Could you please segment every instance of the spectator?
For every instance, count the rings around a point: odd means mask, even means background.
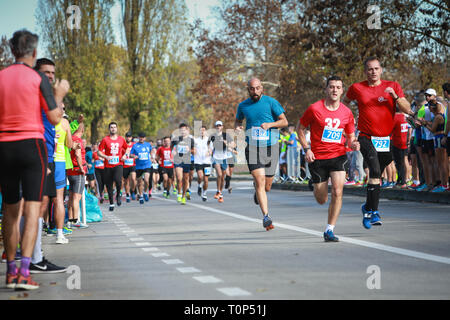
[[[407,146],[407,142],[409,139],[408,135],[409,131],[408,126],[405,115],[397,109],[394,118],[394,127],[392,136],[393,146],[393,153],[395,165],[398,173],[398,178],[395,186],[403,189],[407,187],[406,182],[406,166]]]

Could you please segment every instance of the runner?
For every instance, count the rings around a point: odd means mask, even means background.
[[[99,146],[98,155],[106,160],[105,163],[104,176],[110,204],[109,211],[114,211],[114,192],[113,185],[115,182],[116,188],[116,202],[119,207],[121,204],[121,195],[123,171],[123,159],[127,149],[127,144],[124,138],[118,135],[118,127],[116,122],[111,122],[108,127],[110,132],[108,136],[104,137]]]
[[[227,152],[228,148],[232,143],[232,138],[227,134],[223,130],[223,123],[220,121],[216,121],[215,126],[216,132],[209,137],[208,142],[208,146],[212,147],[213,150],[212,157],[213,166],[217,174],[217,178],[216,182],[217,186],[217,190],[214,198],[218,200],[221,204],[224,200],[222,191],[225,183],[225,177],[226,171],[228,167],[227,162]]]
[[[133,139],[131,132],[126,132],[125,138],[127,145],[127,150],[125,154],[123,174],[123,180],[125,188],[126,196],[126,202],[129,203],[132,199],[135,200],[136,178],[136,172],[135,159],[129,156],[132,148],[135,143],[131,140]],[[130,192],[131,193],[131,200],[130,198]]]
[[[47,153],[44,140],[44,129],[41,110],[44,110],[50,123],[56,125],[61,120],[62,110],[58,107],[69,90],[69,84],[65,80],[55,83],[54,92],[48,79],[44,74],[32,69],[36,61],[38,41],[38,36],[26,30],[15,31],[9,42],[12,52],[15,57],[15,63],[0,71],[0,155],[0,186],[4,208],[2,220],[2,234],[7,258],[6,287],[30,290],[39,288],[39,284],[32,280],[29,270],[32,255],[36,239],[43,191],[47,168]],[[19,230],[18,226],[21,198],[25,199],[23,212],[25,219],[23,235],[21,239],[21,249],[22,257],[19,270],[14,259],[19,239]]]
[[[172,140],[172,146],[174,149],[174,154],[175,172],[177,183],[177,201],[182,205],[186,204],[186,195],[189,185],[189,179],[191,164],[191,155],[194,150],[194,139],[190,137],[189,132],[189,128],[186,124],[182,123],[179,126],[179,130],[180,136],[176,137]]]
[[[140,204],[144,204],[144,201],[149,201],[148,191],[151,186],[151,167],[152,163],[151,158],[152,147],[150,143],[145,141],[146,137],[145,133],[140,133],[138,142],[134,144],[130,152],[130,157],[136,159],[136,173],[137,183],[139,194],[139,200]]]
[[[263,227],[269,230],[273,228],[272,220],[269,215],[267,194],[266,193],[270,191],[275,173],[278,165],[279,149],[278,143],[279,135],[278,128],[286,127],[288,124],[283,107],[274,99],[263,94],[263,87],[259,79],[253,78],[247,82],[247,88],[250,98],[240,103],[237,109],[235,127],[238,131],[243,130],[242,122],[246,118],[246,139],[247,145],[245,152],[249,170],[253,177],[255,187],[254,202],[259,205],[263,216]]]
[[[98,191],[98,195],[101,205],[104,201],[103,195],[105,186],[104,181],[104,158],[99,156],[98,153],[98,143],[97,143],[93,145],[93,155],[95,171],[95,177],[97,185]]]
[[[314,190],[314,196],[319,204],[325,204],[328,199],[328,181],[331,177],[331,201],[328,210],[328,223],[323,236],[326,242],[337,242],[340,240],[334,234],[334,229],[341,210],[343,190],[346,175],[345,166],[347,159],[345,141],[351,146],[352,150],[359,150],[359,144],[355,138],[354,130],[355,132],[354,118],[351,110],[340,102],[341,95],[343,94],[343,84],[341,78],[337,76],[333,76],[327,79],[326,90],[326,98],[319,101],[309,106],[301,118],[297,130],[299,141],[306,152],[305,159],[309,164]],[[311,136],[311,149],[309,148],[304,131],[310,126]],[[345,134],[347,139],[343,139]]]
[[[163,146],[159,147],[156,153],[156,158],[159,163],[160,172],[163,178],[163,188],[164,186],[163,196],[168,199],[170,196],[170,190],[174,176],[174,162],[171,145],[171,141],[170,137],[163,137]]]
[[[194,139],[194,151],[195,149],[194,160],[195,168],[197,175],[198,188],[197,192],[204,202],[207,201],[207,191],[208,187],[209,177],[211,173],[211,151],[208,145],[209,137],[208,139],[207,133],[206,126],[201,126],[201,136]]]
[[[378,209],[380,190],[380,178],[385,168],[392,160],[392,145],[390,136],[392,132],[394,123],[393,119],[395,114],[397,104],[401,112],[414,116],[409,103],[405,97],[402,88],[397,82],[381,80],[382,70],[378,57],[368,57],[364,63],[364,69],[368,80],[361,82],[352,84],[348,90],[343,102],[348,106],[351,101],[357,101],[359,113],[358,124],[358,129],[360,132],[358,139],[360,143],[361,152],[368,165],[370,174],[367,189],[366,203],[362,204],[363,221],[363,225],[366,229],[370,229],[372,225],[381,225],[381,220]]]

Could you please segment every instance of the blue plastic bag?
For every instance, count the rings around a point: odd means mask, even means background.
[[[86,221],[87,223],[94,222],[98,222],[102,221],[102,213],[100,208],[98,204],[98,200],[95,196],[85,190],[85,195],[86,215]]]

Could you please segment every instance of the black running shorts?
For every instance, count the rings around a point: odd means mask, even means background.
[[[28,139],[24,140],[7,142],[0,142],[0,183],[3,201],[8,204],[15,204],[21,199],[20,188],[22,188],[22,195],[25,201],[41,201],[44,191],[48,163],[47,152],[44,140],[40,139]]]
[[[328,181],[330,177],[330,173],[336,171],[345,171],[345,167],[348,161],[347,154],[331,159],[314,160],[316,161],[308,164],[308,166],[310,171],[313,184],[315,184]]]
[[[249,170],[251,172],[257,169],[264,168],[266,177],[273,177],[275,174],[277,169],[279,158],[279,144],[277,143],[271,146],[261,146],[247,145],[245,151],[245,155]]]

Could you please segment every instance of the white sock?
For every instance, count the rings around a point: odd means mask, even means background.
[[[328,232],[326,231],[331,230],[333,233],[335,226],[336,225],[332,225],[328,224],[327,225],[325,232]]]
[[[62,237],[63,235],[63,229],[57,229],[57,237]]]
[[[32,256],[32,258],[31,262],[35,264],[36,264],[42,261],[43,259],[43,257],[41,247],[42,230],[43,222],[43,218],[39,218],[38,223],[38,232]]]

